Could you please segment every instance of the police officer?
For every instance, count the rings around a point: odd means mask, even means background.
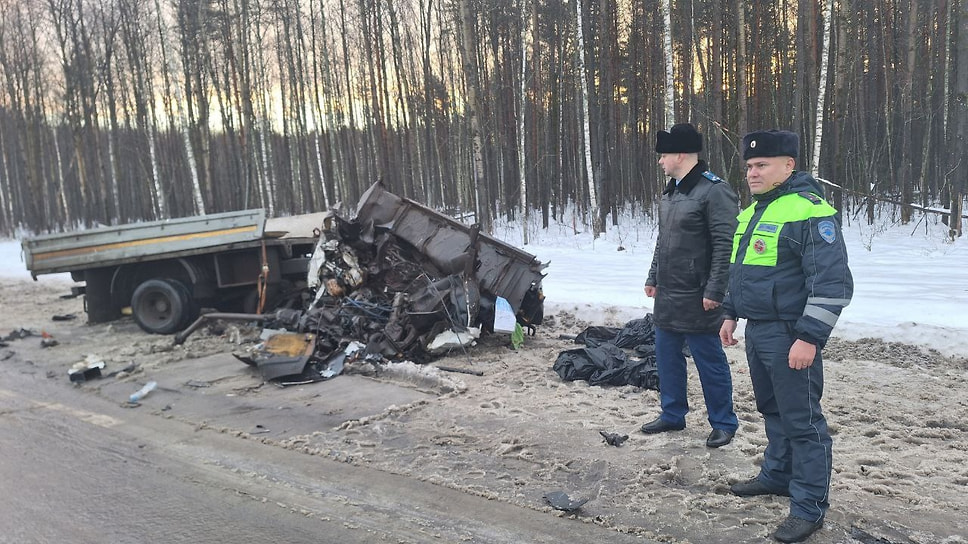
[[[758,411],[763,415],[768,442],[758,477],[731,485],[731,492],[743,497],[769,494],[790,496],[790,513],[772,535],[781,542],[800,542],[821,527],[828,507],[832,441],[820,405],[823,388],[823,368],[821,352],[841,312],[851,299],[853,284],[837,211],[823,200],[820,184],[807,173],[794,170],[799,148],[799,137],[792,132],[772,130],[748,133],[743,139],[743,152],[753,204],[741,212],[733,242],[728,293],[724,301],[725,319],[719,334],[723,345],[736,345],[735,333],[738,317],[747,319],[745,333],[747,358]]]
[[[721,305],[726,289],[732,236],[736,227],[737,197],[730,185],[708,170],[706,163],[697,157],[702,148],[702,137],[691,124],[677,124],[669,131],[657,132],[655,151],[660,154],[658,162],[670,180],[660,200],[658,239],[645,288],[646,295],[655,298],[656,352],[662,412],[657,419],[642,426],[643,433],[656,433],[683,429],[689,406],[687,400],[687,367],[682,347],[687,343],[697,368],[712,431],[705,442],[708,447],[718,448],[731,442],[739,422],[733,410],[731,373],[718,334],[723,317]]]

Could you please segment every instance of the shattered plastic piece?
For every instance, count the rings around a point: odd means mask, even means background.
[[[71,382],[83,382],[90,379],[102,377],[101,370],[105,367],[105,363],[101,360],[93,356],[88,355],[85,360],[75,363],[68,371],[69,378]]]
[[[42,331],[41,336],[41,341],[40,346],[43,348],[53,347],[58,345],[59,343],[51,334],[45,331]]]
[[[609,445],[618,447],[622,445],[629,437],[628,435],[621,435],[614,433],[603,431],[599,431],[599,433],[604,439],[603,441]]]
[[[128,402],[132,404],[137,403],[157,387],[157,383],[154,381],[149,381],[146,385],[139,390],[129,396]]]
[[[555,509],[567,512],[572,512],[578,509],[590,500],[589,498],[572,499],[563,491],[547,492],[544,497],[549,504]]]
[[[137,364],[133,362],[129,362],[126,366],[121,369],[110,372],[106,377],[114,377],[123,374],[128,374],[132,372],[137,368]],[[92,357],[90,354],[88,357]]]
[[[263,341],[268,340],[269,338],[278,334],[289,332],[285,329],[281,329],[263,328],[258,338]]]
[[[344,351],[333,356],[328,359],[326,368],[319,373],[323,379],[329,379],[342,373],[347,355]]]
[[[511,335],[512,348],[516,350],[521,348],[524,343],[524,332],[522,327],[519,323],[515,323],[515,328]]]
[[[264,329],[262,334],[265,338],[264,342],[256,347],[254,351],[247,355],[234,354],[236,358],[247,364],[257,366],[264,379],[269,380],[302,374],[315,349],[316,341],[316,335],[311,333],[295,333],[283,331],[273,331],[267,334],[268,329]]]
[[[366,347],[358,342],[350,342],[344,350],[340,353],[335,355],[328,360],[326,368],[320,372],[320,376],[324,379],[328,379],[336,376],[342,373],[346,360],[362,350]]]
[[[505,298],[498,296],[495,300],[493,329],[495,333],[514,333],[517,324],[513,309],[510,304]]]
[[[1,338],[0,340],[6,341],[21,339],[36,335],[35,333],[28,329],[20,328],[12,331],[7,335]]]
[[[480,330],[472,327],[463,332],[456,332],[452,330],[445,330],[437,336],[427,346],[428,351],[432,352],[445,350],[465,346],[470,346],[474,345],[474,341],[480,336]]]
[[[68,321],[76,319],[77,315],[72,313],[70,314],[63,314],[51,316],[53,321]]]

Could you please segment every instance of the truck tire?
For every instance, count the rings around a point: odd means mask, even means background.
[[[148,333],[159,334],[170,334],[183,329],[191,320],[194,316],[192,298],[186,286],[179,281],[171,279],[148,279],[140,284],[135,290],[132,296],[131,305],[133,316],[138,325]]]

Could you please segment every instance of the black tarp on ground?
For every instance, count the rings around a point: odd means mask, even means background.
[[[591,385],[631,385],[643,388],[658,390],[659,386],[654,347],[655,333],[651,313],[644,317],[630,321],[622,328],[596,326],[588,328],[576,337],[575,343],[584,343],[586,347],[560,352],[552,368],[564,381],[585,380]]]

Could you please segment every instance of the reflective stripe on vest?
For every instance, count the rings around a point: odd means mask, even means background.
[[[811,218],[828,217],[836,214],[837,210],[822,200],[816,203],[796,193],[792,193],[780,197],[771,202],[763,212],[755,226],[742,260],[742,265],[761,266],[776,266],[778,245],[780,233],[786,223],[806,220]],[[737,230],[734,236],[730,263],[735,263],[740,249],[740,242],[750,226],[750,221],[754,216],[755,202],[739,213]]]

